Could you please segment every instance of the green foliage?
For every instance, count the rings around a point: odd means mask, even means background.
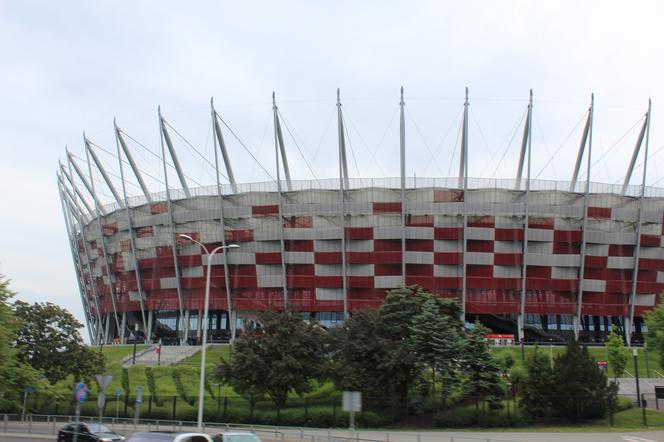
[[[157,387],[154,374],[152,367],[146,366],[145,369],[145,375],[147,383],[148,390],[150,394],[159,406],[160,402],[158,398]]]
[[[130,385],[129,370],[123,366],[122,371],[122,381],[121,379],[122,388],[126,397],[128,395],[130,394]]]
[[[570,340],[566,348],[566,352],[555,358],[550,400],[551,408],[555,415],[575,422],[590,419],[603,417],[607,410],[607,406],[610,390],[605,373],[600,370],[595,361],[590,355],[586,347],[581,347],[575,340]]]
[[[442,392],[443,402],[449,392],[454,377],[454,373],[460,366],[466,339],[462,323],[458,316],[451,316],[446,313],[449,309],[448,304],[455,301],[435,297],[427,293],[419,295],[421,300],[419,313],[412,318],[407,341],[408,348],[414,353],[416,358],[423,368],[431,368],[434,385],[438,374],[443,385]]]
[[[645,313],[645,320],[648,330],[646,341],[649,349],[654,349],[660,354],[660,367],[664,367],[664,294],[660,294],[660,303],[653,309]]]
[[[439,412],[434,415],[434,426],[440,428],[455,428],[480,427],[490,428],[505,427],[521,427],[527,425],[528,421],[526,417],[520,413],[503,411],[497,411],[483,410],[478,413],[470,407],[461,407],[453,409],[445,410]]]
[[[500,409],[500,401],[504,395],[501,385],[500,376],[500,370],[490,351],[489,345],[485,337],[489,330],[476,320],[472,332],[468,334],[467,341],[464,350],[464,376],[463,389],[467,397],[473,398],[476,402],[482,399],[486,400],[492,409]]]
[[[622,377],[625,371],[629,358],[629,350],[625,347],[624,342],[622,337],[614,332],[611,332],[606,343],[606,346],[609,366],[613,368],[614,378]]]
[[[520,398],[519,405],[525,414],[532,418],[540,418],[548,415],[548,411],[551,404],[551,393],[553,386],[553,374],[550,363],[549,357],[537,347],[534,352],[529,355],[525,363],[525,374],[524,378],[518,381],[518,386]]]
[[[329,376],[339,390],[362,391],[364,402],[375,405],[399,398],[403,400],[413,379],[416,361],[413,353],[408,350],[402,341],[390,339],[384,323],[378,311],[358,311],[347,320],[343,328],[331,330],[329,350],[331,355]]]
[[[101,354],[83,345],[79,330],[83,326],[69,311],[51,303],[35,303],[31,305],[21,301],[16,301],[14,305],[14,311],[17,321],[17,325],[14,338],[14,344],[18,351],[18,358],[22,361],[43,372],[50,382],[54,383],[64,379],[69,375],[73,375],[74,382],[85,381],[89,383],[94,378],[94,374],[103,372],[105,367],[105,360]]]
[[[324,355],[323,338],[323,330],[315,324],[306,322],[299,316],[287,311],[283,312],[267,311],[258,315],[258,325],[247,330],[235,343],[230,361],[221,360],[216,376],[232,386],[234,390],[251,401],[266,395],[271,398],[278,410],[286,404],[289,392],[294,391],[299,396],[312,390],[312,380],[321,377],[323,370]]]
[[[187,403],[191,405],[195,404],[195,399],[189,397],[186,389],[182,380],[182,368],[175,368],[171,373],[172,378],[176,388],[177,394]]]
[[[24,388],[39,386],[43,388],[47,383],[39,377],[39,372],[20,360],[17,355],[18,351],[11,345],[14,339],[14,335],[17,325],[16,319],[10,305],[10,301],[14,294],[9,288],[9,282],[0,274],[0,411],[12,411],[18,409]]]

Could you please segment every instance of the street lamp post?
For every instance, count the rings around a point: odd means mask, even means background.
[[[203,330],[201,354],[200,383],[199,387],[198,426],[198,430],[202,432],[203,426],[204,394],[205,376],[206,351],[208,328],[208,317],[209,301],[211,278],[211,268],[212,258],[214,254],[223,249],[238,248],[238,244],[232,244],[215,248],[212,252],[208,251],[207,247],[200,242],[185,234],[180,234],[178,236],[197,244],[205,251],[207,258],[207,272],[205,293],[203,323]]]

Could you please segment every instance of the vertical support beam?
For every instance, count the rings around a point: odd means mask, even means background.
[[[126,341],[126,331],[127,313],[125,310],[124,312],[122,312],[121,326],[120,339],[120,343],[125,345]],[[134,338],[137,339],[136,335]]]
[[[148,310],[147,335],[146,337],[150,342],[152,337],[153,315],[153,310]]]
[[[585,124],[579,148],[571,181],[570,183],[569,192],[575,192],[575,189],[582,160],[586,144],[591,130],[592,118],[592,111],[594,100],[594,94],[592,94],[591,103],[591,110],[589,110],[588,117]]]
[[[84,136],[84,143],[86,151],[92,158],[96,166],[100,172],[103,178],[111,192],[114,198],[121,208],[123,207],[123,203],[115,187],[110,179],[102,163],[92,148],[90,141]]]
[[[520,294],[520,305],[518,319],[518,332],[519,342],[523,342],[525,338],[525,311],[527,275],[528,234],[529,224],[529,200],[531,167],[531,149],[532,145],[531,138],[532,113],[533,101],[532,90],[530,90],[530,96],[527,115],[526,125],[524,129],[524,138],[522,142],[522,158],[524,153],[523,147],[526,147],[527,153],[527,163],[526,167],[527,171],[526,187],[524,197],[525,203],[524,220],[523,250],[522,255],[522,274]],[[517,178],[517,186],[520,182],[520,172]]]
[[[462,271],[461,313],[461,320],[465,323],[466,316],[467,294],[467,234],[468,200],[467,196],[468,186],[468,113],[469,108],[468,89],[467,86],[465,90],[464,112],[463,112],[461,157],[460,174],[463,178],[462,180],[463,196],[463,238]]]
[[[401,87],[400,96],[400,101],[399,105],[400,109],[400,175],[401,207],[401,223],[402,227],[401,236],[401,249],[402,253],[401,258],[401,263],[402,283],[405,288],[406,284],[406,202],[405,194],[406,178],[406,170],[405,119],[403,91],[403,87]]]
[[[651,114],[651,100],[648,101],[648,110],[645,117],[644,128],[645,126],[645,150],[643,164],[642,182],[640,192],[639,203],[638,220],[636,228],[636,245],[634,257],[634,270],[632,278],[632,284],[630,300],[629,321],[624,326],[627,345],[631,347],[631,339],[632,327],[634,323],[634,319],[638,278],[641,241],[641,230],[643,214],[643,202],[645,194],[645,190],[649,149],[649,138]],[[627,177],[625,186],[627,184],[629,177]]]
[[[212,113],[215,144],[218,143],[221,151],[228,177],[233,193],[237,194],[237,186],[230,160],[221,128],[218,120],[219,116],[214,108],[213,98],[211,98]],[[218,165],[216,168],[218,173]],[[215,156],[216,154],[216,147],[215,149]]]
[[[280,145],[282,154],[285,154],[279,121],[278,110],[276,103],[275,92],[272,93],[275,142],[276,170],[278,201],[278,209],[280,236],[280,241],[281,261],[284,309],[288,309],[288,289],[287,285],[286,260],[284,236],[284,222],[282,196],[282,192],[280,175],[279,156]],[[287,181],[290,189],[290,179],[287,171]],[[284,161],[285,170],[287,166]]]
[[[215,129],[219,131],[217,138],[214,138],[214,148],[215,172],[220,209],[219,215],[220,219],[220,228],[221,240],[223,248],[222,251],[224,270],[224,278],[227,301],[227,308],[230,336],[230,343],[234,342],[235,336],[235,324],[231,321],[231,317],[233,309],[232,296],[232,291],[229,272],[228,259],[228,250],[226,246],[224,208],[224,198],[223,191],[220,180],[218,155],[216,142],[220,139],[220,145],[231,184],[233,193],[237,193],[237,188],[227,156],[226,150],[220,128],[218,122],[218,117],[214,107],[213,99],[211,97],[211,115]],[[199,323],[202,317],[199,314]]]
[[[77,200],[69,192],[67,188],[63,186],[73,205],[69,205],[69,211],[76,219],[80,228],[81,242],[82,240],[85,262],[87,269],[87,273],[90,279],[89,283],[95,304],[97,315],[96,319],[97,327],[97,335],[96,342],[98,343],[107,341],[107,336],[102,334],[102,317],[99,296],[95,286],[92,274],[92,268],[87,241],[85,237],[85,224]],[[87,281],[85,278],[85,272],[82,271],[81,274],[87,287]],[[73,234],[73,238],[76,242],[76,233],[74,229]]]
[[[347,274],[346,239],[346,220],[345,197],[345,191],[348,187],[349,182],[347,172],[345,146],[345,133],[343,121],[342,109],[340,99],[340,92],[337,88],[338,145],[339,143],[339,182],[340,204],[341,245],[342,267],[343,312],[345,321],[349,318],[348,299]]]
[[[288,191],[292,191],[292,185],[290,172],[288,164],[286,150],[279,118],[278,113],[278,109],[275,103],[275,95],[273,91],[273,108],[275,111],[275,127],[276,137],[281,155]]]
[[[159,106],[158,110],[162,143],[166,143],[178,177],[181,184],[184,192],[187,198],[191,197],[190,191],[176,153],[170,137],[170,135],[166,128],[166,122],[162,116]]]
[[[169,216],[169,224],[171,236],[171,243],[173,260],[176,277],[176,284],[179,306],[179,319],[183,318],[185,307],[181,285],[179,262],[177,255],[177,249],[176,234],[174,224],[173,207],[168,180],[168,172],[166,160],[164,124],[161,114],[160,108],[158,108],[160,131],[160,139],[164,176],[167,201],[167,205]]]
[[[144,302],[144,292],[142,287],[141,276],[137,257],[136,242],[134,234],[134,230],[132,217],[127,194],[124,176],[124,169],[122,163],[122,158],[120,148],[122,144],[119,131],[114,118],[114,124],[116,139],[116,146],[119,164],[119,168],[122,185],[122,189],[124,200],[124,207],[126,212],[127,222],[127,228],[129,233],[130,243],[130,248],[134,266],[134,274],[137,284],[137,288],[139,296],[139,301],[143,328],[143,332],[147,333],[147,327]],[[133,165],[133,159],[129,161]],[[143,180],[139,178],[139,183]]]
[[[83,273],[80,264],[80,256],[78,255],[72,233],[74,230],[73,224],[69,215],[67,212],[64,198],[65,198],[62,187],[62,178],[58,175],[57,183],[64,219],[67,229],[67,234],[70,246],[73,264],[78,277],[76,278],[84,310],[86,322],[86,326],[91,344],[96,345],[96,340],[94,335],[93,335],[91,326],[92,314],[89,304],[87,290],[84,290],[85,286],[82,282]]]
[[[531,115],[532,103],[532,91],[531,89],[530,98],[526,120],[524,128],[521,146],[518,166],[516,179],[515,186],[515,190],[520,190],[521,184],[522,175],[526,153],[527,147],[530,139],[531,131],[531,121],[532,113]]]
[[[68,150],[67,153],[68,163],[70,167],[73,167],[83,184],[90,194],[92,196],[95,207],[95,212],[98,211],[103,215],[107,215],[107,213],[103,206],[99,200],[94,190],[94,186],[88,181],[85,175],[76,162],[72,154]],[[70,171],[71,178],[74,178]],[[93,212],[90,212],[92,217]]]
[[[95,192],[94,179],[92,172],[92,168],[90,160],[89,152],[86,148],[86,155],[90,181],[91,188],[95,202],[96,215],[99,229],[99,237],[103,255],[103,262],[105,266],[107,275],[107,284],[112,303],[116,328],[117,332],[120,333],[120,324],[116,299],[115,291],[113,287],[113,274],[111,270],[111,266],[109,262],[109,258],[106,247],[106,242],[104,238],[104,233],[102,221],[102,216],[98,206]],[[83,135],[85,141],[85,132]],[[107,325],[107,331],[108,329],[108,323]]]
[[[60,168],[62,175],[66,177],[67,180],[70,184],[75,193],[76,193],[88,212],[87,212],[91,217],[94,211],[87,201],[84,198],[82,194],[74,182],[73,179],[62,163],[60,163]],[[74,200],[72,195],[72,201]]]
[[[146,199],[149,204],[153,203],[153,201],[149,191],[144,181],[140,170],[137,166],[132,154],[127,145],[122,135],[122,131],[117,125],[114,118],[114,125],[117,143],[118,141],[120,145],[139,184]]]
[[[623,185],[622,190],[622,195],[625,195],[631,178],[640,149],[648,128],[650,112],[649,111],[646,115],[637,140],[628,168]]]
[[[574,329],[575,338],[578,342],[582,311],[583,295],[583,283],[585,276],[585,260],[587,244],[588,218],[588,200],[590,184],[592,144],[592,135],[594,111],[594,94],[592,94],[586,127],[583,134],[581,146],[579,150],[579,155],[575,169],[574,181],[576,181],[576,177],[585,146],[586,139],[588,144],[587,166],[583,208],[582,242],[581,246],[580,255],[579,283],[577,295],[576,318]],[[574,182],[569,191],[573,191]]]

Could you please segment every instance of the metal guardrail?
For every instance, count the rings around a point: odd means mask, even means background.
[[[409,432],[368,430],[354,431],[342,429],[322,429],[298,427],[283,427],[239,424],[235,423],[208,423],[204,424],[203,431],[211,435],[230,430],[239,430],[250,431],[258,435],[263,442],[515,442],[507,439],[483,438],[460,435],[447,435],[443,432],[413,433]],[[29,415],[24,420],[20,414],[4,414],[0,423],[0,441],[3,434],[31,434],[35,436],[55,436],[61,427],[74,421],[75,416],[53,415]],[[104,418],[103,423],[114,431],[129,435],[137,431],[198,431],[197,423],[192,421],[144,420]],[[81,416],[81,420],[87,422],[100,422],[99,416]]]

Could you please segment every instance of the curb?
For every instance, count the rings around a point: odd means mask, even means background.
[[[51,440],[55,440],[57,436],[51,435],[40,434],[30,433],[0,433],[0,439],[5,438],[21,438],[30,439]]]

